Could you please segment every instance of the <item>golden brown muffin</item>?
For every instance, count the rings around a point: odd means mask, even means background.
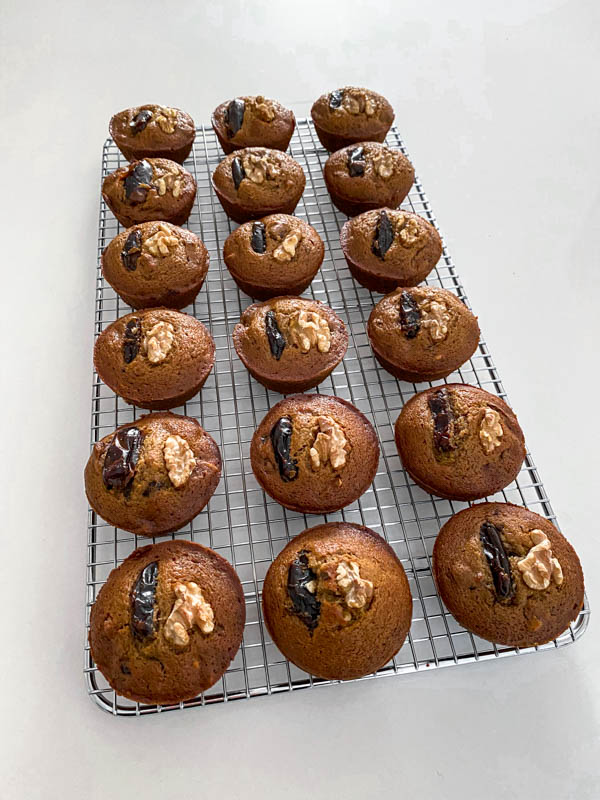
[[[229,154],[236,150],[248,147],[264,147],[286,151],[295,128],[295,118],[293,112],[275,101],[259,95],[237,97],[218,106],[213,113],[211,123],[225,154]]]
[[[569,543],[548,520],[525,508],[505,503],[482,503],[459,512],[443,526],[436,540],[433,553],[433,574],[440,594],[448,609],[464,627],[487,640],[505,645],[525,647],[546,643],[560,635],[577,616],[583,606],[584,592],[583,574],[577,555]]]
[[[344,148],[332,154],[328,159],[324,168],[324,179],[333,203],[342,213],[353,216],[369,210],[385,207],[394,208],[400,204],[409,192],[414,180],[414,168],[408,159],[398,150],[393,150],[382,144],[371,142],[361,142]]]
[[[353,143],[368,141],[383,142],[394,120],[394,112],[389,102],[382,96],[368,89],[346,86],[323,95],[316,100],[311,109],[311,114],[319,140],[328,151],[335,151]]]
[[[265,622],[275,644],[288,659],[305,671],[320,678],[346,680],[375,672],[386,664],[401,648],[411,624],[412,599],[406,574],[394,551],[378,534],[366,527],[345,522],[333,522],[308,529],[293,539],[277,557],[267,572],[262,595]]]
[[[85,491],[91,507],[109,524],[141,536],[159,536],[176,531],[191,521],[207,504],[219,483],[221,471],[221,459],[218,447],[212,437],[203,430],[195,419],[166,412],[145,415],[134,422],[124,424],[95,444],[85,469]]]
[[[150,158],[166,158],[182,164],[189,154],[195,138],[195,127],[192,118],[186,113],[178,109],[154,104],[148,104],[127,109],[116,114],[110,119],[109,130],[110,134],[119,149],[127,160]]]
[[[143,309],[121,317],[106,328],[97,339],[94,349],[94,363],[97,373],[107,386],[129,403],[144,408],[159,410],[177,407],[191,398],[200,390],[213,367],[215,350],[214,340],[204,325],[192,316],[166,308]]]
[[[301,294],[310,284],[321,266],[324,256],[324,245],[317,231],[302,219],[287,214],[274,214],[259,220],[245,223],[230,234],[225,243],[223,255],[226,266],[240,289],[252,297],[261,300],[279,296]]]
[[[379,301],[371,313],[367,327],[370,344],[378,361],[386,370],[399,379],[410,382],[433,381],[446,377],[469,359],[477,348],[480,333],[477,319],[455,295],[444,289],[423,286],[408,290],[399,288]]]
[[[425,279],[434,268],[442,254],[442,241],[435,227],[419,215],[406,211],[386,208],[366,212],[345,222],[340,235],[341,246],[353,277],[362,285],[372,291],[387,293],[400,286],[407,287],[415,286]]]
[[[428,389],[413,396],[402,409],[395,426],[396,444],[405,469],[414,481],[426,491],[440,497],[465,501],[478,499],[495,494],[512,482],[518,474],[525,456],[524,437],[514,413],[502,399],[477,387],[458,383]]]
[[[190,699],[209,688],[223,675],[240,646],[245,620],[245,607],[242,586],[232,566],[212,549],[187,541],[168,541],[139,548],[111,573],[91,609],[89,639],[92,657],[111,687],[120,695],[142,703],[170,704]]]
[[[104,179],[102,186],[102,195],[107,205],[120,223],[126,228],[145,221],[160,220],[180,225],[188,219],[196,196],[196,182],[193,176],[174,161],[162,158],[151,158],[133,162],[126,167],[120,167]]]
[[[209,266],[209,254],[201,239],[190,231],[165,222],[149,221],[122,231],[109,244],[102,254],[102,270],[104,277],[126,303],[135,308],[145,308],[161,306],[178,309],[183,308],[193,302],[204,282]]]
[[[268,388],[283,394],[305,391],[316,386],[324,380],[343,359],[348,345],[348,335],[345,325],[332,309],[320,302],[292,296],[284,296],[247,307],[233,331],[233,341],[237,354],[252,376]]]
[[[306,513],[323,514],[339,510],[358,499],[368,488],[375,476],[379,460],[379,443],[372,425],[360,411],[343,399],[331,396],[298,394],[289,396],[273,406],[261,422],[253,436],[250,451],[251,465],[257,480],[266,493],[286,508]]]
[[[286,153],[272,149],[252,147],[236,151],[222,160],[214,171],[212,178],[212,185],[223,208],[229,217],[240,223],[274,214],[293,214],[305,187],[305,175],[299,163]]]

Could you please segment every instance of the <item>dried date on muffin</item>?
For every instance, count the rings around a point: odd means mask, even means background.
[[[200,390],[213,367],[215,351],[214,340],[204,325],[192,316],[168,308],[140,309],[120,318],[107,327],[99,336],[94,347],[94,362],[97,373],[106,385],[130,404],[154,410],[174,408],[186,402]]]
[[[149,221],[120,232],[109,244],[102,255],[102,271],[105,278],[126,303],[135,308],[144,308],[161,306],[179,309],[191,304],[203,285],[209,266],[209,254],[201,239],[190,231],[162,221]]]
[[[261,300],[282,295],[301,294],[310,284],[321,266],[324,256],[324,245],[317,231],[302,219],[287,214],[273,214],[262,219],[245,223],[232,232],[225,242],[223,254],[225,263],[237,285],[248,295]]]
[[[216,168],[212,177],[212,184],[216,194],[228,216],[240,223],[274,214],[292,214],[304,190],[305,184],[305,176],[300,164],[287,154],[275,149],[256,147],[249,147],[235,152],[225,157]]]
[[[409,192],[414,180],[414,168],[408,159],[398,150],[394,150],[376,142],[361,142],[343,148],[332,154],[326,162],[324,169],[324,179],[334,205],[341,211],[349,216],[354,216],[363,212],[384,207],[394,208],[402,202]]]
[[[362,285],[372,291],[387,293],[400,286],[409,287],[415,286],[425,279],[433,269],[442,255],[442,240],[435,227],[420,215],[398,209],[383,208],[365,212],[347,221],[342,228],[340,239],[343,252],[353,277]]]
[[[127,160],[150,158],[166,158],[182,164],[189,154],[195,138],[195,127],[192,118],[180,109],[153,104],[147,104],[124,110],[114,115],[110,120],[109,131],[117,146]]]
[[[366,527],[345,522],[333,522],[310,528],[294,538],[277,557],[267,572],[262,597],[265,622],[275,644],[288,659],[310,674],[327,679],[352,679],[374,672],[385,665],[402,646],[411,624],[412,599],[406,574],[394,551],[378,534]]]
[[[485,503],[475,505],[456,514],[443,526],[436,540],[433,552],[433,575],[444,603],[460,624],[485,639],[499,644],[522,647],[543,644],[558,637],[577,616],[583,605],[584,591],[583,575],[578,557],[570,544],[548,520],[525,508],[505,503]]]
[[[160,412],[144,416],[135,421],[121,426],[95,444],[85,469],[85,489],[90,506],[109,524],[141,536],[159,536],[175,531],[188,523],[206,506],[220,481],[221,459],[218,447],[212,437],[203,430],[195,419],[166,412]]]
[[[183,224],[188,218],[196,196],[196,181],[190,173],[174,161],[163,158],[149,158],[133,162],[126,167],[121,167],[103,179],[102,192],[104,200],[119,222],[124,226],[129,227],[146,221],[159,220],[179,225]]]
[[[236,150],[248,147],[264,147],[285,151],[288,146],[295,127],[295,118],[293,112],[276,101],[258,95],[237,97],[221,103],[212,114],[212,126],[225,153],[229,154]]]
[[[455,295],[444,289],[423,286],[409,289],[399,288],[379,301],[371,313],[367,327],[370,344],[379,363],[389,372],[400,380],[414,382],[438,380],[447,376],[468,360],[476,350],[479,339],[479,328],[477,319]]]
[[[253,377],[268,388],[285,394],[304,391],[321,383],[343,359],[348,346],[348,335],[345,325],[332,309],[320,302],[292,296],[284,296],[247,307],[233,331],[233,341],[237,354]]]
[[[289,396],[273,406],[261,422],[253,436],[250,451],[251,464],[255,477],[266,493],[286,508],[306,513],[323,514],[339,510],[358,499],[368,488],[375,476],[379,460],[379,443],[373,427],[364,415],[347,401],[332,396],[299,394]]]
[[[118,567],[111,572],[91,609],[89,639],[93,660],[112,688],[120,695],[142,703],[170,704],[190,699],[211,687],[225,672],[240,646],[245,620],[245,606],[242,586],[232,566],[213,550],[193,542],[177,540],[150,545],[137,549]]]
[[[329,151],[335,151],[351,144],[367,141],[383,142],[394,120],[394,113],[390,104],[384,97],[369,89],[347,86],[324,94],[316,100],[311,109],[311,114],[320,143]]]
[[[504,488],[517,477],[526,453],[523,434],[514,413],[502,399],[477,387],[456,383],[428,389],[413,396],[403,407],[395,425],[395,439],[404,467],[414,481],[427,492],[445,498],[468,501],[490,496]]]

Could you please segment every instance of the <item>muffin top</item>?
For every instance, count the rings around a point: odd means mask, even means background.
[[[399,649],[410,627],[412,600],[407,579],[401,564],[392,549],[378,534],[366,527],[345,522],[334,522],[309,528],[289,542],[270,567],[263,586],[263,604],[266,624],[275,642],[287,657],[310,674],[333,679],[347,679],[373,672],[385,664]]]
[[[252,468],[257,479],[266,492],[281,504],[293,510],[311,509],[311,513],[323,513],[340,508],[352,502],[366,490],[374,478],[379,460],[379,445],[375,431],[365,416],[352,405],[341,398],[314,394],[299,394],[288,396],[271,408],[253,435],[250,452]]]
[[[91,611],[89,640],[94,660],[111,685],[120,694],[138,702],[168,704],[188,699],[209,688],[224,672],[240,646],[245,618],[245,608],[242,586],[232,566],[212,549],[188,541],[170,541],[138,548],[118,567],[111,572]]]
[[[403,407],[395,426],[396,440],[403,463],[419,483],[434,493],[457,498],[474,499],[492,494],[510,483],[517,475],[525,456],[524,437],[514,413],[502,399],[477,387],[457,383],[429,389],[413,396]]]
[[[242,362],[254,372],[269,377],[275,375],[280,379],[296,379],[331,369],[342,360],[348,346],[348,334],[344,324],[331,308],[321,302],[293,296],[284,296],[246,307],[233,332],[234,346]]]
[[[178,150],[193,141],[195,137],[195,127],[192,118],[186,113],[178,109],[154,104],[148,104],[126,109],[114,115],[110,120],[109,131],[117,146],[133,150],[138,149],[150,153],[154,150],[158,152],[167,149]]]
[[[241,96],[222,103],[214,111],[212,121],[213,125],[222,138],[238,148],[242,148],[259,146],[280,149],[278,143],[289,139],[295,126],[295,118],[293,112],[276,101],[259,96]]]
[[[277,150],[260,147],[249,147],[237,151],[225,157],[216,168],[212,178],[214,186],[232,203],[247,206],[277,204],[284,198],[295,196],[305,185],[305,177],[301,165],[286,153]]]
[[[228,268],[236,277],[264,286],[285,284],[292,274],[294,282],[304,278],[309,279],[322,262],[324,254],[324,245],[317,231],[305,221],[295,216],[283,214],[273,214],[256,221],[247,222],[238,227],[226,240],[223,253],[225,262]]]
[[[209,262],[208,251],[200,239],[190,231],[166,222],[150,220],[120,232],[109,244],[102,255],[102,270],[105,278],[117,292],[137,296],[143,305],[154,297],[168,295],[169,290],[183,291],[193,287],[207,273]]]
[[[325,163],[324,172],[327,183],[335,187],[336,193],[354,200],[369,200],[380,195],[386,196],[411,185],[414,179],[414,170],[409,160],[398,150],[394,150],[381,143],[364,141],[357,144],[352,144],[337,151],[330,156]]]
[[[444,289],[422,286],[408,290],[399,288],[379,301],[372,311],[368,321],[367,332],[374,349],[388,361],[402,366],[407,372],[435,372],[448,363],[461,364],[473,353],[479,339],[479,329],[477,319],[455,295]]]
[[[121,317],[106,328],[97,339],[94,349],[94,363],[99,376],[115,392],[134,404],[144,406],[144,402],[152,402],[181,395],[204,379],[213,367],[215,346],[211,335],[202,323],[188,314],[165,308],[156,308],[141,310]]]
[[[464,510],[452,517],[442,528],[436,540],[433,553],[434,577],[445,604],[461,624],[487,640],[514,646],[529,646],[550,641],[564,631],[580,610],[583,602],[583,576],[578,557],[569,543],[548,520],[523,507],[502,503],[483,503]]]
[[[347,86],[322,95],[314,103],[311,110],[312,120],[319,126],[329,132],[343,135],[350,134],[368,139],[370,134],[389,129],[394,119],[394,113],[390,104],[384,97],[369,89]]]
[[[137,207],[146,214],[156,214],[158,219],[166,209],[185,203],[196,190],[196,183],[192,175],[175,161],[163,158],[149,158],[133,161],[126,167],[121,167],[103,179],[102,192],[111,203],[124,206]]]

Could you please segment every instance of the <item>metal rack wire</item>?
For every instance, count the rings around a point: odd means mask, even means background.
[[[302,166],[308,181],[296,213],[314,226],[325,242],[326,254],[322,269],[305,294],[328,304],[342,317],[351,335],[346,358],[315,392],[337,395],[355,404],[373,422],[381,444],[381,459],[374,483],[360,499],[337,514],[308,516],[286,510],[260,490],[249,464],[249,445],[253,432],[268,409],[282,397],[253,380],[235,354],[230,335],[244,308],[253,301],[238,290],[221,259],[224,241],[236,225],[227,218],[211,188],[210,177],[223,155],[211,127],[200,126],[186,167],[195,176],[198,188],[196,201],[187,225],[203,239],[212,259],[207,280],[195,302],[187,311],[207,324],[216,342],[216,365],[200,394],[177,411],[197,418],[220,446],[223,459],[223,478],[208,507],[172,538],[190,539],[213,548],[232,562],[244,587],[247,617],[242,646],[223,678],[204,695],[174,706],[142,705],[117,696],[94,665],[87,643],[90,608],[109,573],[137,547],[151,542],[110,526],[89,510],[86,617],[85,675],[89,694],[101,708],[115,715],[138,715],[276,693],[333,682],[313,678],[285,660],[270,639],[262,620],[260,597],[262,582],[270,563],[293,536],[318,523],[342,519],[366,525],[385,537],[405,566],[413,597],[413,621],[407,641],[393,660],[368,679],[560,647],[576,640],[586,630],[589,612],[587,600],[577,620],[555,642],[525,651],[491,644],[462,629],[445,608],[437,594],[431,572],[431,552],[437,533],[446,520],[469,504],[433,498],[415,485],[404,472],[394,443],[393,425],[403,405],[413,394],[433,384],[400,383],[377,365],[368,342],[365,324],[377,298],[352,279],[339,245],[339,230],[345,219],[331,204],[321,171],[329,154],[320,146],[311,121],[299,120],[289,151]],[[91,444],[142,413],[117,397],[93,374]],[[532,459],[529,453],[516,481],[492,499],[521,504],[557,522]],[[474,384],[505,398],[504,389],[483,339],[472,359],[446,379]],[[103,279],[98,262],[96,285],[95,335],[130,309]],[[469,305],[450,256],[445,249],[442,258],[426,284],[451,290]],[[437,223],[418,178],[402,206]],[[98,256],[121,228],[101,201],[99,224]],[[125,161],[110,138],[103,147],[102,179]],[[407,153],[397,129],[391,130],[386,143]]]

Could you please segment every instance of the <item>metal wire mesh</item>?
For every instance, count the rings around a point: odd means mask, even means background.
[[[233,564],[244,587],[247,617],[242,646],[223,678],[204,695],[174,706],[142,705],[117,696],[94,665],[86,640],[84,669],[89,693],[100,707],[116,715],[137,715],[231,700],[332,683],[313,678],[285,660],[270,639],[262,620],[260,597],[262,583],[270,563],[291,538],[306,528],[325,521],[344,520],[370,526],[390,543],[406,569],[413,597],[413,621],[407,641],[393,660],[368,679],[518,654],[524,650],[493,645],[462,629],[445,608],[436,592],[431,572],[431,554],[436,535],[445,521],[468,504],[434,498],[414,485],[403,469],[394,442],[393,425],[403,405],[413,394],[431,385],[399,382],[376,364],[366,336],[366,322],[377,297],[361,287],[352,279],[339,245],[339,231],[346,218],[331,205],[321,172],[328,155],[319,143],[311,122],[300,119],[289,150],[302,166],[307,176],[306,190],[295,213],[314,226],[325,242],[325,261],[306,295],[327,303],[342,317],[350,333],[348,352],[339,367],[315,391],[348,399],[372,421],[381,443],[381,459],[374,483],[359,500],[338,513],[321,516],[300,514],[286,510],[262,492],[249,465],[249,445],[253,432],[268,409],[282,397],[253,380],[235,354],[230,335],[244,308],[253,301],[238,290],[221,259],[224,241],[235,226],[224,213],[210,185],[210,176],[223,155],[211,127],[199,127],[193,150],[185,166],[195,176],[199,191],[187,226],[202,238],[212,257],[206,282],[194,304],[186,310],[207,324],[216,342],[216,365],[200,394],[177,411],[197,418],[220,446],[223,459],[223,478],[207,508],[172,538],[190,539],[213,548]],[[86,627],[95,596],[111,571],[137,547],[151,542],[110,526],[89,510]],[[142,413],[117,397],[93,374],[91,444]],[[529,453],[516,481],[492,499],[521,504],[557,522]],[[484,340],[471,360],[446,380],[475,384],[502,397],[506,395]],[[95,335],[130,309],[104,280],[98,265],[96,290]],[[469,304],[446,249],[426,284],[450,290]],[[588,623],[588,600],[578,618],[555,642],[534,649],[543,650],[566,645],[582,635]],[[101,201],[97,257],[121,228]],[[418,178],[403,206],[437,224]],[[103,147],[102,178],[125,161],[110,138]],[[408,154],[395,127],[386,142]]]

